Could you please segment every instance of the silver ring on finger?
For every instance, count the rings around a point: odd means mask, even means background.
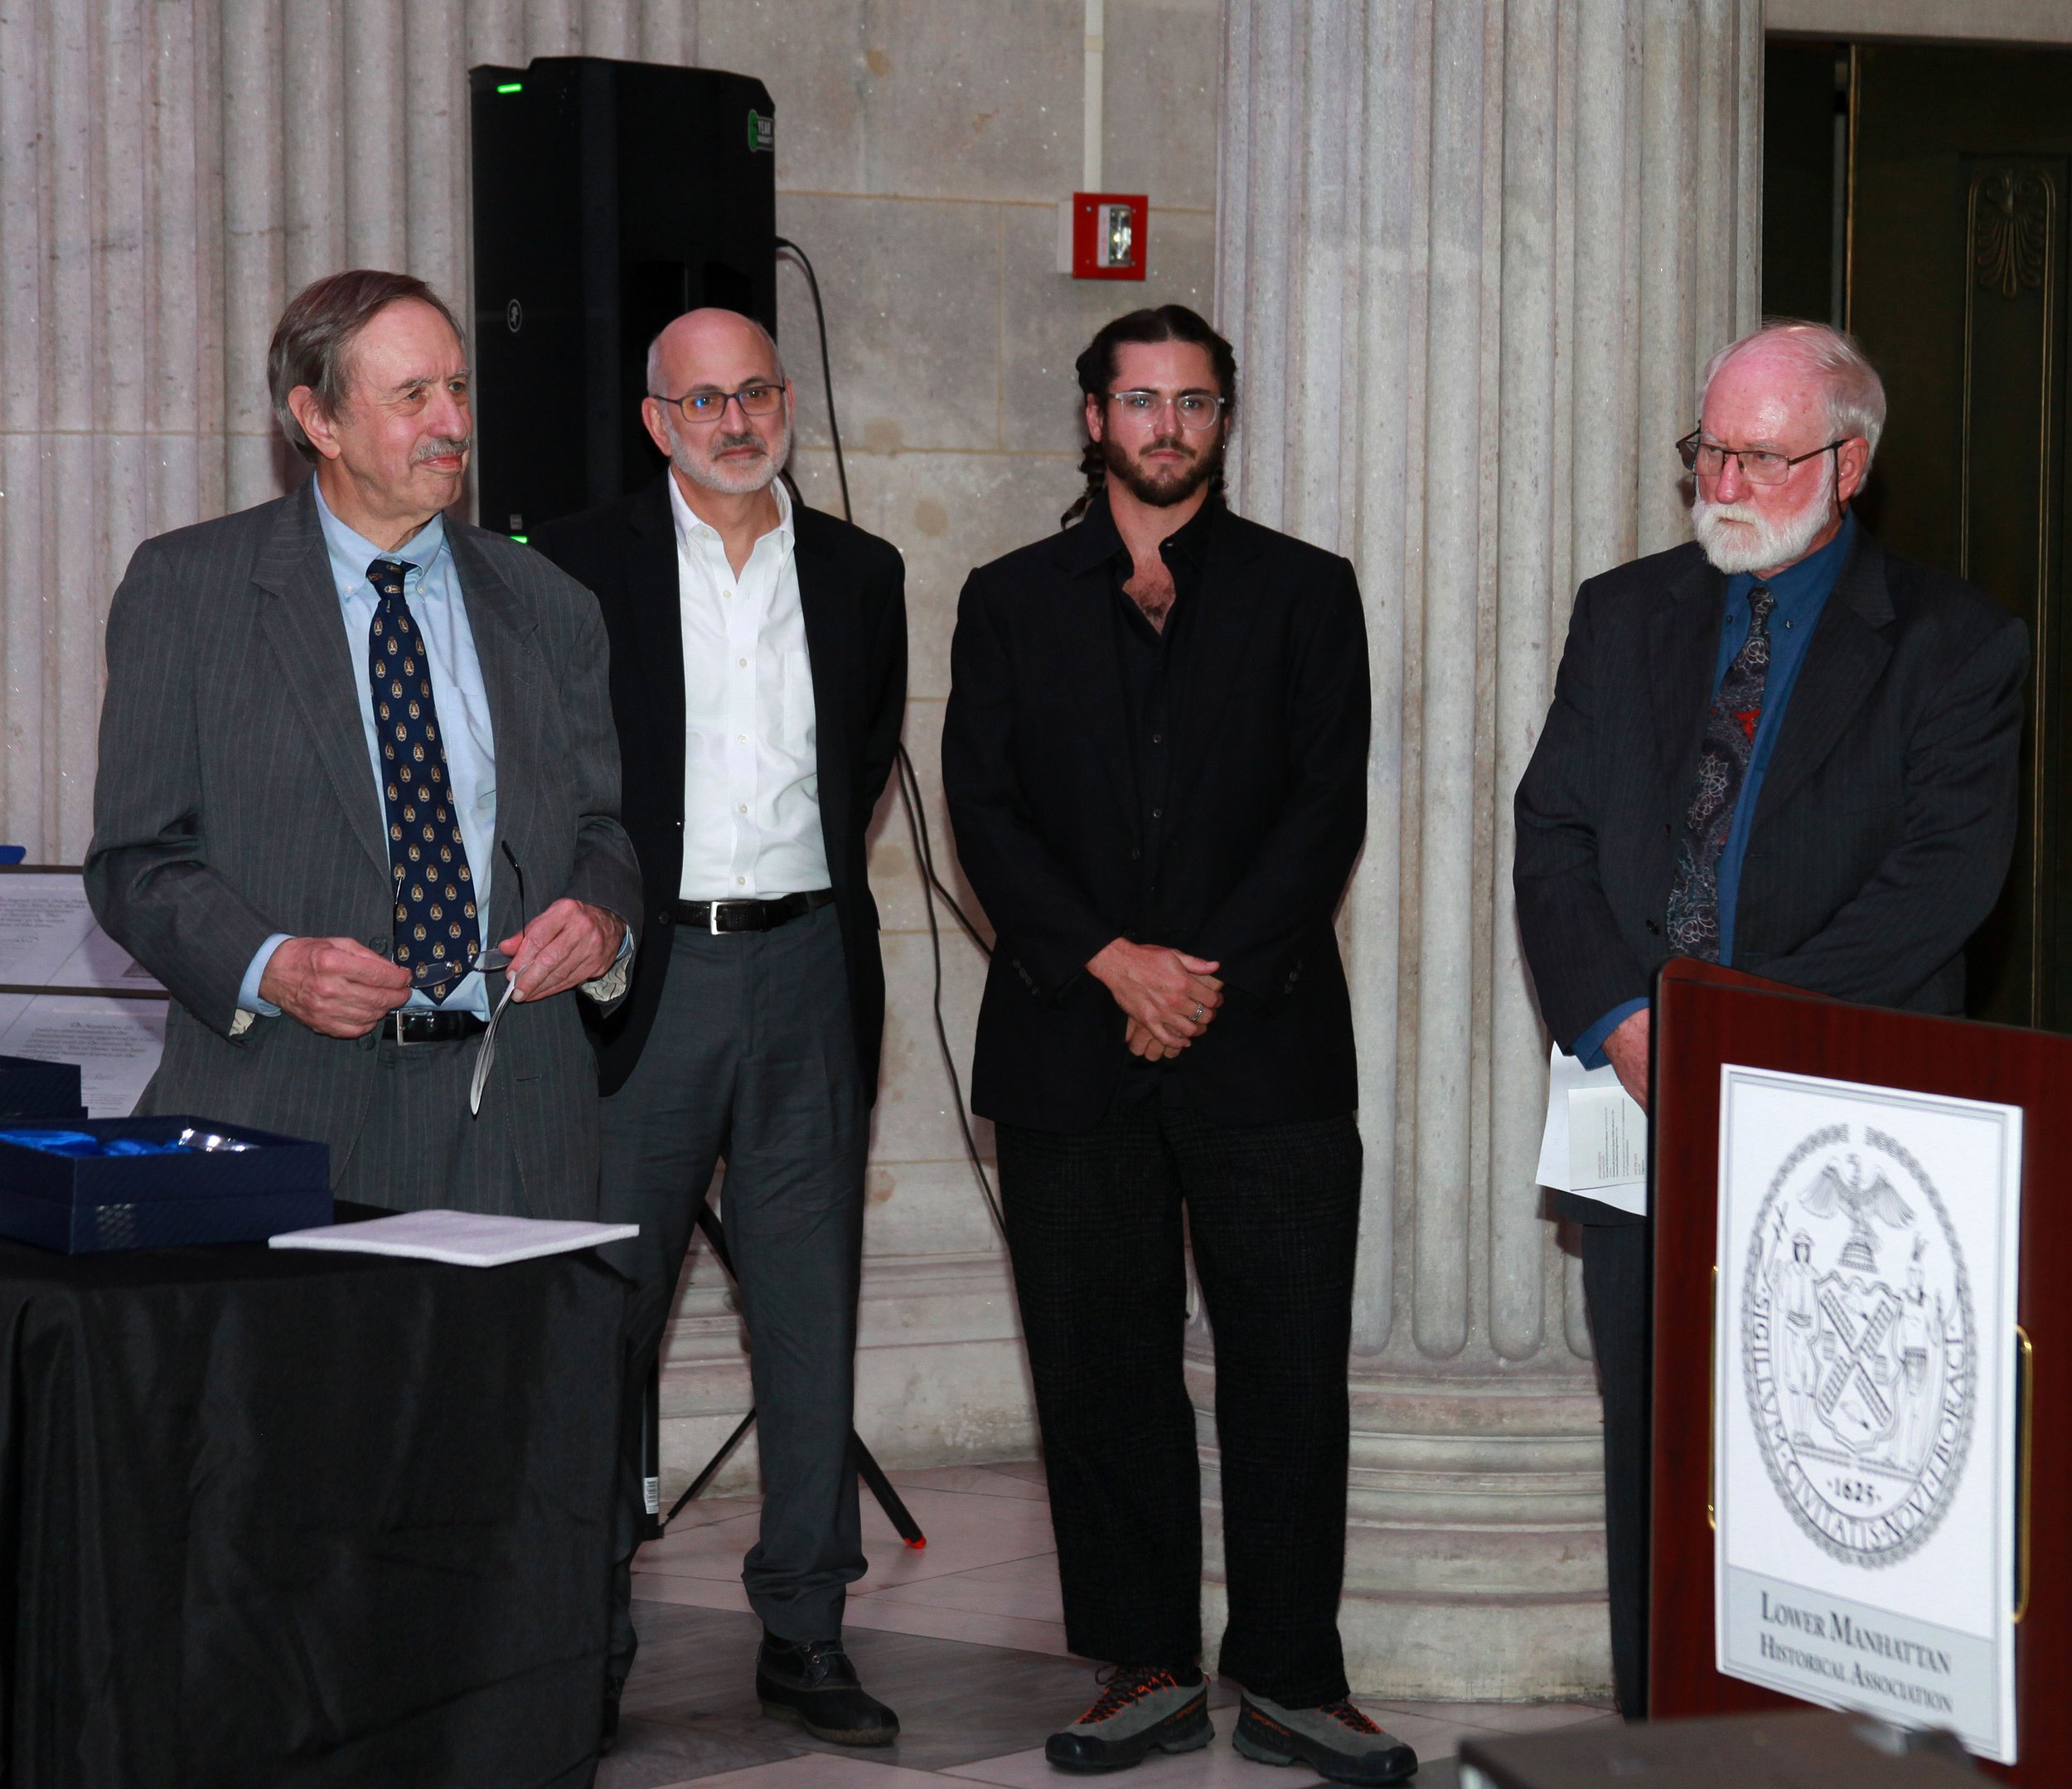
[[[1197,1001],[1194,1006],[1193,1014],[1193,1021],[1198,1024],[1203,1021],[1205,1010],[1203,1003]]]

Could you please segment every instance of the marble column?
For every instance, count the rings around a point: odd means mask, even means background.
[[[466,313],[469,302],[467,69],[473,63],[583,52],[686,62],[695,60],[699,0],[23,0],[0,12],[0,841],[27,846],[31,861],[77,861],[89,838],[105,607],[132,550],[146,536],[271,497],[301,476],[273,423],[264,390],[264,349],[286,298],[308,279],[350,264],[404,267],[428,279]]]
[[[1600,1692],[1607,1685],[1598,1408],[1577,1269],[1534,1185],[1547,1048],[1520,956],[1511,890],[1511,798],[1542,724],[1577,579],[1687,537],[1673,442],[1693,424],[1696,375],[1711,351],[1757,318],[1761,21],[1760,0],[1226,0],[1218,261],[1218,315],[1236,342],[1242,381],[1232,486],[1246,514],[1350,555],[1366,596],[1375,710],[1367,843],[1339,919],[1358,1024],[1366,1179],[1352,1371],[1353,1448],[1343,1627],[1355,1686],[1404,1697],[1508,1698]],[[1192,1355],[1212,1502],[1215,1457],[1208,1336],[1197,1333]]]

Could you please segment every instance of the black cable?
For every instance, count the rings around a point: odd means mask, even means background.
[[[854,522],[853,512],[832,390],[831,370],[824,307],[816,274],[809,257],[796,243],[780,236],[774,240],[777,250],[789,252],[797,261],[807,279],[816,312],[829,424],[845,520]]]
[[[918,826],[914,830],[917,856],[926,885],[949,910],[968,939],[982,955],[990,959],[993,950],[941,879],[934,862],[917,773],[902,742],[898,749],[903,801],[908,801],[920,817]]]
[[[937,885],[932,870],[917,778],[911,761],[902,745],[897,764],[900,793],[917,861],[923,865],[923,884],[933,971],[933,1021],[944,1069],[952,1090],[954,1106],[971,1169],[999,1234],[1005,1241],[1005,1219],[975,1144],[942,1011],[942,971],[940,930],[929,890]],[[973,931],[971,934],[983,951],[986,948]],[[969,922],[959,913],[959,918],[970,933]]]
[[[951,1088],[955,1109],[971,1170],[997,1231],[1005,1239],[1005,1219],[976,1146],[943,1015],[941,934],[934,903],[941,899],[972,944],[989,959],[992,950],[937,873],[917,773],[903,741],[896,748],[895,775],[923,892],[933,968],[932,1018],[944,1070]],[[796,244],[780,236],[776,247],[793,255],[806,276],[816,312],[829,425],[845,520],[854,519],[835,410],[824,305],[810,259]]]

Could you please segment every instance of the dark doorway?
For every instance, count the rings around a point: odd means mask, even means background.
[[[1860,511],[1888,547],[1976,581],[2029,624],[2034,653],[2016,856],[1998,909],[1971,947],[1971,1009],[1978,1017],[2072,1030],[2072,903],[2060,892],[2059,867],[2072,840],[2072,759],[2065,749],[2065,386],[2068,173],[2072,173],[2072,51],[1776,41],[1768,46],[1764,306],[1771,313],[1832,318],[1853,330],[1881,371],[1890,400],[1890,424]]]

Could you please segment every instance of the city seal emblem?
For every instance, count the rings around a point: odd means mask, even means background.
[[[1870,1568],[1894,1564],[1920,1548],[1945,1514],[1967,1462],[1976,1415],[1978,1351],[1973,1295],[1958,1242],[1940,1196],[1917,1161],[1898,1140],[1871,1126],[1836,1123],[1813,1132],[1789,1153],[1769,1185],[1750,1239],[1741,1304],[1742,1375],[1748,1409],[1773,1486],[1803,1532],[1837,1561]]]

